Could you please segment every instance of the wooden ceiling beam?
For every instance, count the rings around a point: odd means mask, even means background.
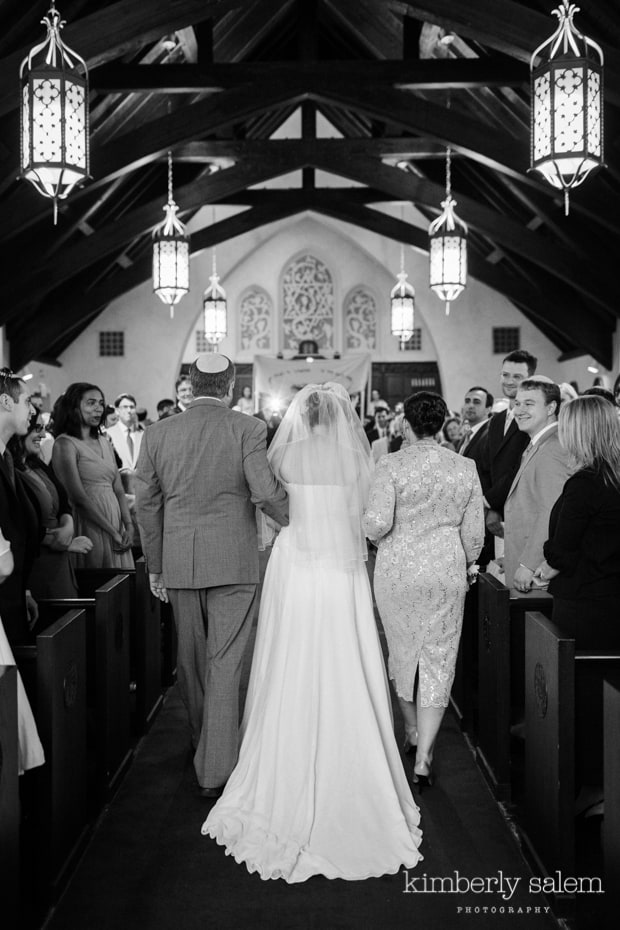
[[[521,86],[529,81],[529,70],[521,62],[502,59],[477,58],[473,59],[357,61],[327,61],[218,63],[210,66],[186,64],[154,65],[133,65],[109,64],[92,71],[91,86],[101,93],[198,93],[213,92],[267,80],[298,81],[301,75],[309,81],[323,80],[352,83],[359,81],[411,90],[439,90],[448,88],[456,90],[492,87]]]
[[[545,15],[513,0],[478,0],[474,3],[461,3],[454,0],[399,0],[398,5],[404,13],[420,20],[442,26],[447,32],[453,32],[528,63],[534,50],[556,30],[556,20],[550,15]],[[605,61],[605,98],[616,106],[620,106],[620,55],[617,49],[603,41],[601,36],[590,36],[601,44]],[[584,31],[577,14],[575,25],[579,30]]]
[[[557,338],[567,337],[573,344],[587,346],[587,351],[604,364],[603,358],[611,364],[611,342],[613,330],[599,322],[585,319],[581,301],[558,303],[546,300],[542,295],[544,289],[536,287],[536,280],[533,284],[505,275],[498,267],[473,257],[468,265],[471,276],[500,293],[519,306],[538,327],[547,324],[555,333]],[[424,253],[428,253],[428,237],[425,231],[379,211],[359,205],[342,202],[320,196],[313,199],[312,209],[336,219],[359,226],[377,234],[407,244]]]
[[[34,268],[31,256],[22,268],[22,274],[14,278],[0,310],[0,323],[16,317],[25,306],[32,302],[37,302],[75,275],[109,255],[122,251],[125,245],[139,236],[151,231],[162,219],[163,196],[123,216],[120,222],[112,222],[75,244],[60,255],[55,255],[51,261]],[[302,167],[299,150],[287,151],[274,152],[271,162],[245,162],[195,181],[175,191],[175,199],[181,216],[216,200],[224,200],[229,193],[233,194]]]
[[[81,55],[89,68],[94,68],[124,55],[134,49],[156,41],[166,34],[213,17],[221,16],[227,10],[240,5],[234,0],[149,0],[147,16],[143,0],[120,0],[88,16],[67,24],[62,33],[63,41]],[[32,46],[45,38],[45,32],[42,26],[38,26],[37,36],[30,46],[26,46],[0,60],[0,116],[17,107],[19,103],[18,78],[20,65]]]
[[[72,298],[65,292],[52,313],[43,313],[34,310],[21,316],[7,327],[11,364],[17,369],[43,355],[59,355],[102,311],[108,304],[148,280],[152,273],[152,262],[150,257],[108,279],[89,291],[77,288]],[[243,234],[287,218],[296,209],[289,205],[263,204],[211,225],[197,232],[192,236],[191,245],[193,255]],[[53,294],[49,302],[54,303]],[[162,304],[162,313],[166,311]]]
[[[564,281],[570,282],[576,289],[591,299],[607,316],[616,317],[617,311],[614,284],[610,269],[603,266],[594,258],[586,264],[577,261],[572,253],[528,230],[515,221],[482,205],[473,199],[461,196],[455,191],[458,215],[484,236],[512,251]],[[315,167],[359,183],[385,190],[389,198],[399,200],[406,199],[429,207],[437,212],[445,194],[444,187],[368,158],[354,156],[347,159],[334,158],[334,153],[324,149],[316,154]]]

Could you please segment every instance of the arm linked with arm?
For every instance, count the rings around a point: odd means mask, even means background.
[[[461,540],[465,554],[467,566],[476,561],[482,549],[484,542],[484,514],[482,488],[477,474],[472,472],[472,484],[469,498],[464,511],[461,525],[459,529]]]
[[[249,488],[252,503],[282,526],[288,525],[288,500],[286,492],[275,477],[269,465],[266,454],[266,439],[267,429],[265,424],[260,420],[256,420],[256,424],[250,424],[251,428],[244,432],[242,442],[243,468],[246,481]]]
[[[363,529],[368,539],[375,543],[389,533],[393,526],[396,497],[394,486],[385,460],[378,464],[373,477],[368,500],[363,519]]]

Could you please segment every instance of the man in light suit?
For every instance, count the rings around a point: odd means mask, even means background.
[[[557,416],[561,400],[559,386],[546,377],[539,376],[522,381],[514,405],[514,415],[518,428],[530,439],[508,493],[504,507],[505,523],[505,552],[504,556],[505,584],[521,592],[528,592],[532,587],[534,572],[543,559],[543,545],[548,537],[549,514],[569,475],[567,454],[560,445],[558,438]]]
[[[243,657],[251,626],[259,577],[255,505],[282,526],[288,523],[287,495],[271,473],[266,457],[266,425],[258,419],[229,409],[234,385],[234,366],[226,356],[213,353],[199,357],[191,366],[190,376],[194,399],[182,415],[172,416],[153,424],[145,431],[136,473],[137,512],[153,595],[172,604],[178,637],[177,673],[180,692],[187,708],[195,752],[194,765],[202,797],[218,797],[237,760],[239,683]]]

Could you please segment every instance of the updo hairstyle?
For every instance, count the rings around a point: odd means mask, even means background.
[[[440,431],[448,413],[447,405],[439,394],[428,391],[419,391],[407,398],[404,403],[404,415],[417,439],[433,437]]]

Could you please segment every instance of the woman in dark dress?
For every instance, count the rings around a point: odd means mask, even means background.
[[[580,396],[562,407],[559,417],[559,439],[576,467],[550,514],[549,538],[544,545],[545,559],[534,574],[544,581],[549,579],[549,590],[554,596],[553,620],[574,638],[577,650],[620,650],[620,625],[617,608],[620,601],[620,423],[615,406],[602,396]],[[576,678],[575,696],[576,783],[580,790],[575,809],[580,812],[601,801],[603,698],[600,672],[583,666]]]
[[[57,597],[77,597],[77,589],[70,553],[88,553],[92,548],[92,541],[84,536],[74,537],[74,523],[67,495],[51,468],[44,463],[39,454],[39,447],[45,431],[41,414],[36,410],[29,422],[27,435],[20,437],[14,436],[9,445],[14,458],[15,466],[21,473],[33,497],[37,500],[45,532],[38,557],[35,561],[28,579],[28,584],[34,598]]]
[[[536,576],[549,582],[549,592],[554,595],[554,619],[575,632],[577,649],[614,649],[620,647],[620,625],[617,614],[620,597],[620,423],[615,409],[605,398],[593,395],[579,397],[562,407],[559,417],[559,439],[574,463],[575,471],[566,483],[550,514],[549,538],[544,546],[545,559],[536,572]]]

